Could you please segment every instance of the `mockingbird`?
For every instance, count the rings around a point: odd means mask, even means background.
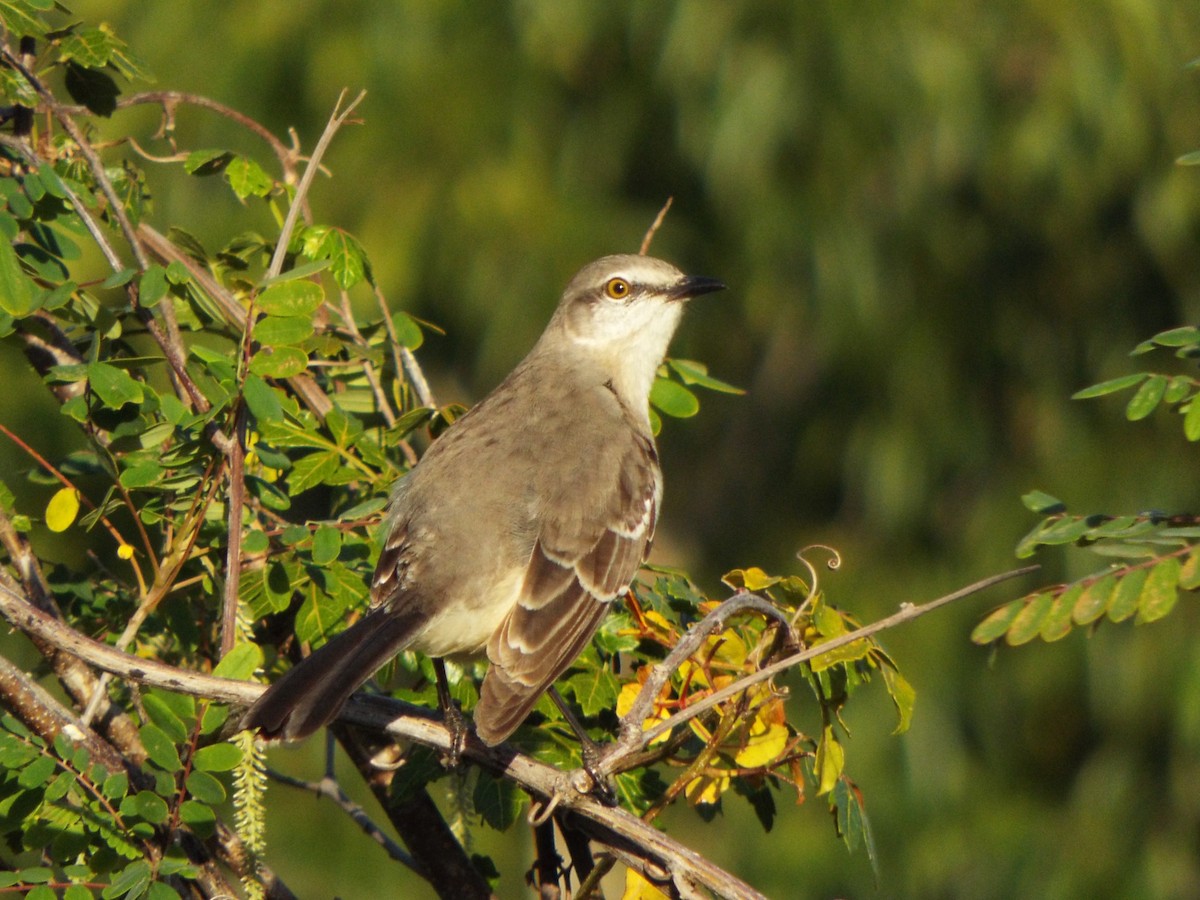
[[[583,650],[614,600],[622,596],[650,549],[662,490],[661,473],[648,415],[648,394],[688,298],[724,288],[717,280],[687,276],[666,262],[642,255],[604,256],[581,270],[571,281],[540,340],[501,385],[445,432],[395,487],[386,524],[387,537],[374,574],[368,614],[288,671],[246,712],[241,725],[284,740],[304,737],[335,718],[351,693],[397,652],[410,647],[434,658],[443,713],[463,732],[446,687],[441,658],[486,653],[490,663],[473,716],[477,735],[490,746],[503,741],[521,723],[540,696]]]

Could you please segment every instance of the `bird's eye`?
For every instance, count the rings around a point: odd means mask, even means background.
[[[606,282],[604,290],[608,297],[619,300],[624,299],[630,294],[630,283],[621,277],[615,277]]]

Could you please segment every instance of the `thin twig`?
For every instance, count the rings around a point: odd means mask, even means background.
[[[354,821],[365,834],[382,847],[390,857],[420,875],[424,875],[423,869],[413,857],[383,831],[370,817],[364,809],[347,795],[333,777],[327,775],[318,781],[307,781],[267,768],[268,777],[283,784],[310,792],[319,797],[331,800]]]
[[[661,227],[667,213],[671,207],[673,202],[673,196],[669,196],[644,236],[639,251],[639,255],[646,255],[658,229]]]
[[[227,497],[228,537],[225,578],[220,629],[220,653],[222,658],[234,648],[236,639],[240,579],[242,564],[242,538],[245,496],[244,466],[246,433],[246,412],[244,402],[239,402],[234,416],[232,440],[228,457],[227,478],[228,486]]]
[[[366,96],[366,91],[361,91],[343,110],[342,103],[347,93],[344,89],[339,96],[333,112],[307,164],[296,190],[296,194],[285,218],[282,229],[264,280],[270,280],[281,273],[288,246],[302,209],[303,202],[320,167],[320,161],[337,131],[347,120],[354,110]]]

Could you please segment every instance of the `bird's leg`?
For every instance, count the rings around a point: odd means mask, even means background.
[[[450,748],[440,761],[448,769],[457,769],[460,763],[467,733],[467,726],[460,710],[451,697],[444,661],[439,658],[433,658],[432,663],[435,671],[438,700],[445,724],[450,733]]]
[[[593,792],[598,800],[609,806],[616,806],[615,793],[609,781],[600,768],[602,753],[599,745],[590,738],[574,713],[555,687],[551,686],[547,692],[575,734],[581,745],[581,753],[582,767],[593,783]]]

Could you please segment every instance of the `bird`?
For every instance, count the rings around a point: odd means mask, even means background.
[[[687,300],[726,287],[718,279],[687,275],[667,262],[644,255],[612,255],[587,264],[569,282],[541,337],[502,383],[439,436],[393,489],[384,524],[386,534],[371,584],[369,608],[361,618],[292,667],[251,705],[239,724],[270,739],[299,740],[335,719],[351,694],[399,651],[412,649],[433,657],[443,715],[461,732],[461,716],[450,702],[443,660],[486,656],[489,663],[472,716],[477,736],[490,747],[507,739],[589,642],[615,600],[624,596],[651,548],[662,496],[662,475],[649,415],[649,394]]]

